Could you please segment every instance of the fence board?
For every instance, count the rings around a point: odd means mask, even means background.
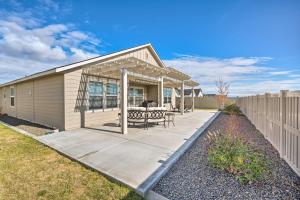
[[[279,152],[281,157],[285,159],[286,161],[296,173],[300,176],[300,92],[281,91],[280,93],[274,94],[270,94],[251,96],[238,98],[236,102],[240,109],[264,136]]]

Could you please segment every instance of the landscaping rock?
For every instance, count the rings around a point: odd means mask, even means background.
[[[218,132],[224,132],[228,131],[228,124],[232,116],[221,114],[197,140],[194,144],[179,160],[172,168],[158,183],[153,190],[158,193],[172,200],[197,199],[300,199],[300,179],[296,174],[280,156],[274,148],[250,122],[245,116],[235,116],[235,121],[238,126],[234,127],[240,136],[246,139],[249,143],[266,156],[267,163],[270,169],[270,173],[266,179],[262,181],[244,185],[240,183],[236,180],[235,176],[220,170],[214,168],[208,163],[207,156],[207,150],[209,146],[208,133]]]

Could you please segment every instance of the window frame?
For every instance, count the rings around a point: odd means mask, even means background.
[[[140,106],[136,104],[136,97],[141,97],[141,96],[134,96],[136,95],[130,96],[130,89],[137,90],[137,89],[141,89],[142,91],[142,102],[145,100],[145,89],[142,87],[134,86],[130,86],[128,89],[128,106],[132,106],[135,107]],[[133,105],[130,105],[129,101],[130,102],[129,98],[132,97],[133,99]],[[135,92],[132,93],[135,94]]]
[[[9,90],[10,94],[10,107],[14,108],[16,103],[15,98],[16,100],[16,91],[14,86],[10,86],[10,92]],[[12,103],[12,98],[13,100],[13,106]],[[13,93],[12,95],[12,91],[14,91]]]
[[[106,85],[106,94],[105,98],[106,102],[105,100],[106,104],[105,107],[108,108],[117,108],[118,106],[118,84],[113,82],[107,82]],[[109,94],[108,91],[108,86],[110,85],[115,85],[116,87],[116,93],[114,94]],[[116,102],[115,106],[108,106],[108,97],[115,97]]]
[[[102,80],[89,80],[88,85],[88,95],[89,99],[88,100],[88,109],[91,110],[97,110],[104,109],[104,84]],[[102,87],[102,94],[96,94],[98,95],[91,94],[90,88],[90,84],[93,83],[101,83]],[[102,99],[102,106],[100,107],[91,107],[91,102],[90,104],[91,98],[92,97],[101,97]]]
[[[172,99],[173,89],[169,87],[164,87],[163,90],[164,88],[164,92],[163,91],[164,97],[164,104],[172,103]],[[170,95],[166,95],[167,93],[166,91],[165,93],[166,90],[170,90]]]

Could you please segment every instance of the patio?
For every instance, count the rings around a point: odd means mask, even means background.
[[[76,160],[88,166],[133,188],[142,195],[151,187],[153,183],[160,175],[169,158],[182,149],[183,144],[194,141],[201,132],[204,126],[211,122],[212,118],[216,116],[216,111],[202,110],[196,110],[193,112],[187,113],[184,115],[176,114],[175,127],[171,124],[169,128],[159,125],[152,127],[147,130],[135,127],[128,127],[128,134],[120,134],[120,128],[116,126],[106,124],[99,126],[88,127],[70,131],[66,131],[38,137],[39,141]],[[111,124],[118,123],[116,121]]]

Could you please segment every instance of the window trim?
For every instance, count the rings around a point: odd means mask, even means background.
[[[104,84],[103,80],[89,80],[88,83],[88,110],[100,110],[104,109]],[[102,83],[102,94],[100,95],[91,95],[90,92],[90,84],[91,82],[98,83]],[[90,98],[91,96],[96,97],[102,97],[102,108],[91,108],[90,105]]]
[[[111,82],[107,82],[105,85],[106,90],[105,101],[105,108],[111,109],[113,108],[117,108],[118,106],[118,84],[116,83]],[[112,107],[108,107],[107,101],[108,103],[108,98],[106,97],[116,97],[116,106]],[[116,94],[108,94],[108,85],[111,84],[116,85],[116,89],[117,88]]]
[[[14,86],[10,86],[10,92],[9,90],[10,94],[10,107],[15,108],[16,100],[15,102],[16,96],[16,91]],[[12,101],[11,101],[13,97],[14,101],[14,105],[12,105]],[[12,95],[12,94],[11,90],[12,92],[12,88],[14,92],[14,95]]]
[[[166,95],[165,90],[164,92],[164,104],[168,104],[172,103],[172,100],[173,88],[169,87],[164,87],[164,90],[166,89],[170,89],[171,93],[170,96],[166,96]],[[165,98],[167,98],[167,102],[165,102]],[[168,100],[169,98],[169,102]]]

